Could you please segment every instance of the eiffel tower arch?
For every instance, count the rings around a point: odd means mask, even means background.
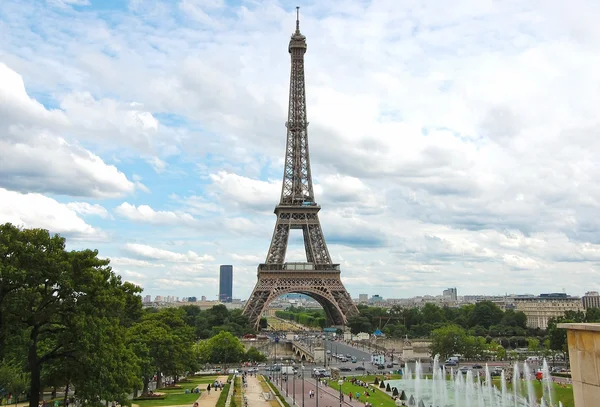
[[[312,182],[308,145],[304,63],[304,55],[307,48],[305,36],[300,33],[297,7],[296,29],[291,38],[288,49],[291,56],[291,67],[289,101],[285,162],[281,196],[280,201],[274,211],[277,217],[273,235],[265,263],[258,265],[258,281],[243,311],[257,329],[261,317],[271,302],[280,296],[289,293],[298,293],[307,295],[316,300],[323,308],[330,323],[334,325],[345,325],[349,316],[358,315],[358,310],[341,280],[340,265],[332,263],[318,215],[321,208],[315,201]],[[290,229],[302,229],[307,262],[299,263],[285,262]]]

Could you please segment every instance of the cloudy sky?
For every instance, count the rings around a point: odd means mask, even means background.
[[[388,0],[300,1],[302,31],[307,37],[306,65],[310,147],[317,203],[322,204],[321,220],[332,258],[342,265],[342,279],[353,296],[364,293],[400,298],[440,292],[455,285],[460,294],[536,293],[565,290],[572,295],[599,288],[600,242],[600,69],[600,3],[594,0],[455,0]],[[1,0],[0,5],[0,220],[28,227],[43,227],[67,237],[70,248],[96,247],[125,279],[143,286],[146,294],[218,296],[218,264],[234,264],[234,298],[247,298],[255,283],[257,264],[264,261],[273,229],[282,176],[289,72],[288,40],[294,28],[296,2],[268,0]],[[304,260],[300,234],[292,234],[287,260]]]

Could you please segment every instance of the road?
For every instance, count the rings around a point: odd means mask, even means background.
[[[302,377],[296,377],[290,376],[287,381],[277,379],[273,381],[278,388],[281,395],[288,398],[290,405],[294,404],[304,407],[331,407],[335,406],[346,407],[364,407],[364,403],[354,401],[350,402],[348,396],[344,394],[344,401],[340,402],[339,392],[332,388],[326,385],[320,384],[317,390],[317,381],[313,378],[304,377],[304,388]],[[312,398],[309,397],[309,391],[313,390],[315,396]]]

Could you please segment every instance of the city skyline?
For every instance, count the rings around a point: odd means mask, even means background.
[[[595,2],[581,0],[567,12],[545,2],[478,5],[466,0],[448,4],[408,1],[397,4],[350,1],[342,14],[336,2],[301,2],[302,27],[310,49],[306,57],[308,109],[315,196],[321,207],[322,228],[334,261],[341,264],[342,281],[354,299],[366,291],[387,298],[435,293],[456,286],[460,293],[491,294],[530,292],[566,292],[576,296],[599,288],[600,224],[595,214],[600,209],[599,166],[600,144],[595,136],[597,92],[589,85],[600,81],[597,65],[600,34],[594,20],[580,17],[594,15]],[[206,296],[215,300],[219,292],[219,264],[233,264],[236,270],[233,287],[236,298],[247,299],[256,281],[256,266],[264,260],[272,233],[273,211],[281,190],[289,69],[287,46],[295,21],[295,3],[243,4],[216,1],[212,7],[196,2],[62,0],[22,2],[9,0],[0,2],[0,30],[4,39],[0,52],[0,221],[30,227],[43,227],[67,237],[69,248],[97,248],[123,278],[144,287],[144,295]],[[292,233],[287,260],[304,260],[300,234]]]

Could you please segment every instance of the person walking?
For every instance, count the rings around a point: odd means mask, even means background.
[[[211,384],[209,383],[207,387],[207,391],[210,396],[211,387]]]

